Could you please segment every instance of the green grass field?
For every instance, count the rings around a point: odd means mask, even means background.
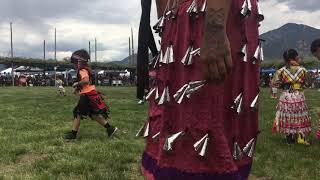
[[[110,122],[121,128],[116,137],[108,139],[103,128],[91,120],[83,120],[78,140],[73,142],[67,142],[62,139],[63,133],[71,129],[72,110],[77,100],[75,96],[70,93],[71,88],[67,97],[58,96],[55,88],[0,88],[0,179],[105,179],[124,180],[129,179],[136,180],[143,179],[139,171],[140,157],[144,147],[144,141],[135,137],[136,132],[146,118],[147,105],[140,106],[136,104],[135,93],[135,88],[115,87],[111,88],[99,88],[99,90],[106,94],[108,103],[111,107],[111,117]],[[271,134],[272,122],[276,100],[269,99],[269,90],[265,89],[262,95],[260,107],[260,127],[262,132],[259,138],[251,179],[273,179],[277,180],[288,179],[320,179],[320,143],[315,139],[313,133],[310,139],[313,144],[310,148],[297,145],[283,145],[281,136]],[[306,94],[312,115],[314,127],[317,123],[315,112],[320,103],[319,92],[307,89]]]

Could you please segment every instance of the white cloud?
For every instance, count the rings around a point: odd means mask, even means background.
[[[306,11],[296,10],[289,6],[287,2],[279,2],[276,0],[266,0],[261,2],[261,6],[263,10],[265,16],[265,20],[262,23],[261,32],[263,33],[272,30],[290,22],[293,23],[299,23],[311,26],[316,28],[320,28],[320,23],[319,19],[320,15],[320,10],[311,12]]]
[[[47,43],[47,50],[48,58],[53,58],[54,28],[57,27],[57,47],[58,51],[57,56],[59,60],[70,55],[72,51],[83,48],[88,49],[88,41],[92,41],[92,50],[94,50],[94,38],[97,38],[98,44],[98,59],[105,61],[121,60],[128,56],[128,38],[130,35],[130,26],[134,29],[135,50],[137,50],[137,45],[139,18],[141,13],[139,0],[58,0],[54,1],[34,0],[22,1],[24,0],[0,0],[0,55],[7,55],[10,49],[10,33],[9,24],[12,19],[14,22],[14,51],[16,56],[25,56],[37,58],[42,58],[43,54],[42,49],[43,40],[45,39]],[[303,23],[315,27],[320,28],[320,23],[317,17],[320,17],[320,11],[313,8],[312,11],[299,11],[294,9],[293,0],[286,1],[282,0],[261,0],[261,5],[265,15],[265,20],[262,24],[261,31],[262,33],[279,27],[289,22]],[[151,20],[152,26],[157,21],[155,4],[153,0]],[[94,52],[91,57],[94,59]],[[310,6],[306,6],[305,9]]]

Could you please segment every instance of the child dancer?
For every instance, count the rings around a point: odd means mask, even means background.
[[[106,128],[107,135],[110,137],[117,131],[117,128],[109,124],[106,120],[109,114],[109,109],[104,102],[100,94],[96,91],[96,87],[91,84],[92,78],[91,70],[88,65],[88,61],[90,57],[86,50],[78,50],[72,54],[71,61],[75,66],[77,70],[78,74],[78,82],[74,83],[73,87],[76,89],[75,93],[79,93],[80,97],[79,101],[73,112],[74,114],[73,128],[72,131],[65,133],[64,138],[67,139],[76,139],[80,126],[80,121],[83,116],[88,116],[98,122],[102,126]]]
[[[56,81],[56,85],[58,88],[58,93],[63,96],[66,96],[66,92],[64,86],[63,88],[63,83],[62,78],[61,80],[59,76]]]

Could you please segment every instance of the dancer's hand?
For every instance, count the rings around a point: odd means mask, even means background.
[[[73,91],[73,94],[78,94],[79,93],[79,89],[77,88],[76,87]]]
[[[225,1],[217,0],[211,0],[207,2],[207,10],[205,20],[204,39],[201,51],[201,58],[204,65],[204,75],[207,81],[212,81],[219,82],[223,81],[230,72],[232,68],[232,64],[229,41],[226,34],[226,25],[229,12],[231,4],[231,0],[223,0]]]
[[[207,45],[205,44],[201,49],[201,57],[202,61],[204,64],[204,75],[207,81],[214,81],[216,82],[223,81],[226,77],[231,71],[232,67],[232,62],[229,42],[227,37],[224,33],[219,37],[211,37],[212,42],[216,42],[216,44],[211,44]]]
[[[74,88],[78,87],[79,83],[78,82],[74,82],[76,83],[73,83],[72,87]]]

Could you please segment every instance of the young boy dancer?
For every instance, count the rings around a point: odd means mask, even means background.
[[[109,124],[106,120],[109,114],[109,109],[104,102],[100,94],[96,91],[96,87],[92,83],[92,77],[91,70],[88,65],[88,61],[90,57],[86,50],[78,50],[72,54],[71,61],[74,64],[78,74],[77,75],[78,81],[72,85],[75,89],[75,93],[78,93],[80,96],[79,102],[73,111],[74,116],[73,127],[72,131],[65,133],[64,138],[69,140],[76,139],[80,126],[80,121],[83,116],[88,116],[99,123],[101,125],[106,128],[107,135],[110,137],[116,133],[117,128]]]

